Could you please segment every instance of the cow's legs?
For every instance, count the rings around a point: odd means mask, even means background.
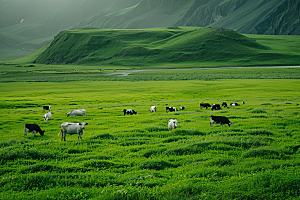
[[[61,130],[62,134],[61,141],[66,141],[65,138],[65,133],[62,131]]]
[[[27,135],[28,130],[29,129],[25,128],[24,133],[24,137],[28,136]]]

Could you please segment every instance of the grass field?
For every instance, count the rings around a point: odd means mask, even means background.
[[[298,199],[300,195],[300,143],[299,130],[300,110],[299,85],[299,69],[254,69],[164,70],[133,73],[128,76],[104,75],[112,72],[113,68],[107,67],[101,75],[97,66],[68,66],[48,65],[24,66],[6,65],[1,67],[0,88],[0,131],[1,164],[0,177],[0,199],[277,199]],[[88,122],[81,140],[77,141],[77,135],[67,135],[64,143],[58,135],[61,122],[83,122]],[[214,111],[199,108],[199,102],[220,103],[224,101],[229,103],[245,101],[245,105]],[[227,116],[233,123],[232,127],[216,125],[210,128],[209,119],[211,115]],[[44,136],[28,134],[24,139],[24,123],[37,123],[45,132]],[[87,109],[86,117],[68,118],[65,114],[72,109]],[[45,122],[43,118],[44,112],[41,106],[51,104],[52,120]],[[177,129],[169,131],[167,125],[168,119],[176,119],[180,122]],[[169,113],[165,111],[165,106],[184,106],[186,110]],[[139,115],[123,116],[123,108],[133,108]],[[149,107],[155,104],[158,109],[156,113],[149,113]],[[117,71],[127,69],[120,66]]]

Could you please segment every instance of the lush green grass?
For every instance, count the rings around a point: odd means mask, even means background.
[[[42,78],[43,71],[32,74],[33,80],[43,82],[0,82],[1,133],[0,138],[1,158],[0,199],[180,199],[296,199],[300,197],[299,120],[299,89],[300,83],[297,79],[278,79],[281,73],[289,76],[300,71],[296,69],[256,69],[258,74],[265,74],[269,79],[229,79],[228,74],[239,74],[243,77],[251,76],[255,69],[240,69],[236,71],[215,68],[215,78],[212,70],[197,70],[150,71],[133,74],[120,81],[81,81],[47,82],[49,77]],[[88,122],[82,140],[78,141],[75,135],[67,135],[65,143],[57,135],[60,130],[60,124],[65,121]],[[224,101],[228,103],[245,101],[247,104],[232,108],[224,108],[220,111],[200,109],[199,102],[220,103]],[[227,116],[234,123],[232,127],[216,125],[209,127],[209,115]],[[28,134],[27,138],[23,137],[25,123],[37,123],[45,132],[44,136]],[[86,117],[67,118],[66,113],[71,110],[84,108],[88,111]],[[212,78],[205,80],[181,80],[185,76],[193,76],[195,72],[206,73]],[[51,104],[53,119],[47,122],[43,121],[43,113],[42,106]],[[165,106],[185,106],[186,110],[173,113],[165,113]],[[168,119],[176,119],[180,122],[178,128],[172,131],[168,131],[167,123]],[[123,108],[131,108],[137,111],[139,115],[123,116]],[[156,81],[138,81],[139,73],[141,77],[158,76]],[[14,74],[16,80],[29,80],[27,75]],[[151,113],[147,110],[153,105],[157,105],[157,113]],[[171,76],[175,81],[161,81],[163,74],[167,77]],[[36,66],[34,70],[45,70],[47,66]],[[216,78],[227,72],[227,79]],[[72,74],[65,74],[66,78],[74,79]],[[3,78],[3,73],[0,78],[7,81],[14,76]],[[97,70],[91,66],[86,70]],[[13,68],[28,69],[23,66]],[[69,66],[61,66],[66,71]],[[276,79],[270,79],[273,74]]]

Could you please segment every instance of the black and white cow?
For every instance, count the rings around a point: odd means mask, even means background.
[[[220,124],[221,124],[221,128],[223,125],[224,124],[228,124],[228,125],[230,128],[233,123],[232,121],[231,123],[227,117],[219,116],[211,116],[210,119],[210,126],[213,127],[213,123]]]
[[[167,113],[170,112],[174,112],[179,110],[175,107],[166,107],[166,111]]]
[[[228,106],[226,102],[222,102],[221,105],[221,106],[225,108],[225,107],[229,107]]]
[[[83,116],[85,119],[86,110],[85,109],[82,109],[78,110],[73,110],[68,113],[66,113],[67,117],[69,116],[73,116],[75,119],[77,115],[78,116]]]
[[[88,123],[82,122],[78,123],[64,122],[61,125],[61,130],[58,135],[59,136],[61,132],[62,134],[61,141],[66,141],[65,137],[67,133],[68,134],[72,135],[74,134],[78,134],[78,141],[80,137],[82,139],[81,135],[82,136],[86,125],[88,125]]]
[[[239,106],[239,104],[237,103],[230,103],[230,106],[233,107]]]
[[[180,110],[184,110],[185,108],[183,105],[181,108],[180,106]]]
[[[134,115],[132,114],[138,115],[138,113],[132,109],[124,109],[123,111],[124,113],[124,117],[127,113],[127,115]]]
[[[25,124],[24,138],[25,137],[26,137],[28,132],[32,132],[32,136],[33,135],[38,132],[39,132],[41,136],[43,136],[45,131],[41,130],[41,128],[36,124]]]
[[[51,111],[51,106],[49,105],[47,106],[43,106],[43,109],[44,111],[47,110]]]
[[[211,107],[212,112],[214,110],[221,110],[220,104],[212,104]]]
[[[49,113],[44,114],[44,120],[47,121],[51,119],[52,117],[52,116],[51,112],[47,112]]]
[[[209,107],[210,107],[212,106],[208,103],[200,103],[200,107],[201,109],[205,107],[207,109]]]

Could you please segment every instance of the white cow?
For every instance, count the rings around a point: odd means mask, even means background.
[[[66,113],[68,118],[68,116],[73,116],[75,119],[77,115],[78,116],[83,116],[85,119],[86,110],[84,109],[80,109],[82,110],[73,110],[68,113]]]
[[[47,112],[49,113],[44,114],[44,121],[47,121],[51,119],[52,117],[52,116],[51,112]]]
[[[81,135],[83,134],[85,128],[86,127],[84,126],[89,124],[84,122],[78,123],[73,123],[67,122],[63,122],[61,125],[61,130],[58,135],[59,136],[61,132],[62,134],[61,141],[66,141],[65,138],[66,134],[71,134],[69,135],[78,134],[78,141],[80,137],[82,139]]]
[[[169,131],[170,131],[176,128],[177,128],[179,122],[175,119],[171,119],[168,121],[168,125]]]
[[[148,110],[152,113],[155,113],[157,108],[156,106],[150,106],[152,107]]]

